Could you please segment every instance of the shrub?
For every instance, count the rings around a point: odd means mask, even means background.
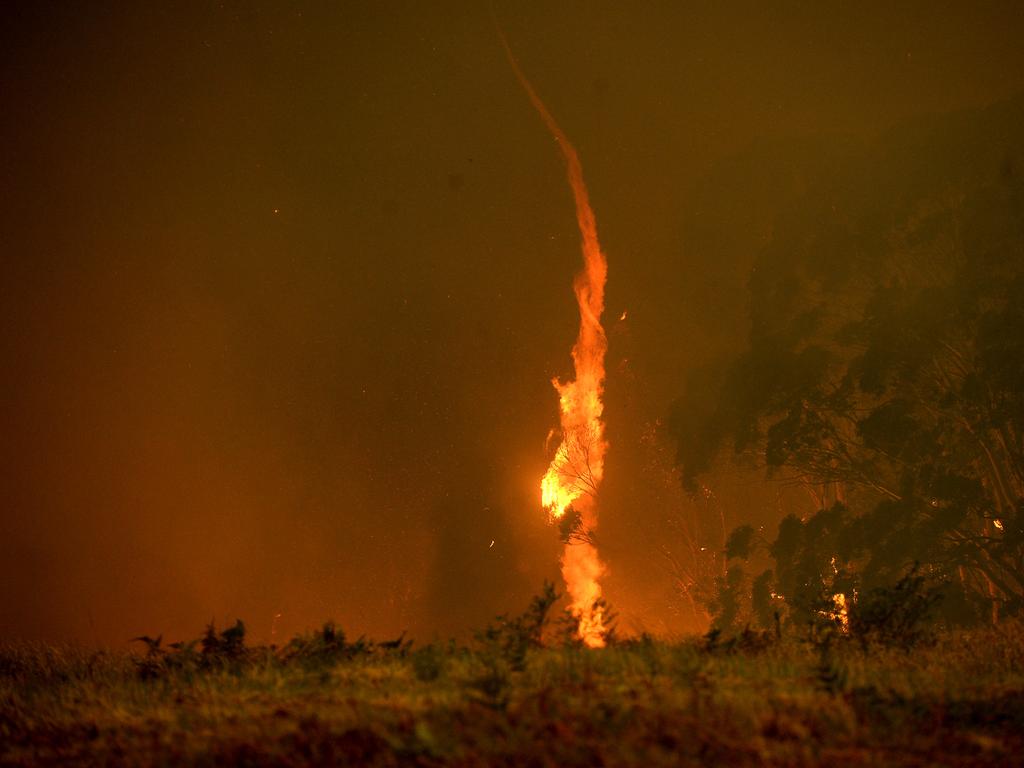
[[[870,642],[909,648],[931,637],[934,632],[933,615],[942,597],[942,584],[929,584],[915,566],[893,586],[875,588],[855,601],[849,610],[849,634],[866,646]]]
[[[430,682],[439,678],[444,671],[446,664],[445,652],[435,644],[430,644],[414,652],[411,656],[411,660],[413,671],[417,679],[423,682]]]

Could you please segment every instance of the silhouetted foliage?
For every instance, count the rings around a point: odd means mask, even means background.
[[[234,625],[218,633],[213,622],[209,624],[200,642],[202,663],[207,666],[220,666],[242,660],[246,651],[244,641],[246,630],[242,620],[236,620]]]
[[[727,558],[746,558],[750,555],[753,544],[755,532],[753,527],[749,525],[743,525],[733,530],[727,539],[725,549]]]
[[[414,674],[419,681],[434,681],[443,674],[447,658],[445,651],[434,642],[412,652],[410,656]]]
[[[499,616],[482,631],[477,633],[477,641],[483,647],[495,650],[516,670],[523,668],[527,652],[532,648],[538,648],[542,645],[544,633],[549,621],[551,608],[560,597],[551,582],[545,582],[541,593],[533,598],[527,610],[519,616],[511,617],[504,615]]]
[[[770,615],[764,594],[780,596],[789,621],[809,625],[829,616],[828,603],[839,593],[852,605],[855,586],[863,596],[900,585],[915,561],[930,583],[947,583],[948,613],[936,602],[936,617],[966,621],[979,601],[988,601],[990,617],[1018,612],[1024,599],[1024,266],[1024,180],[1005,170],[1009,141],[1020,141],[1024,101],[1018,100],[976,114],[956,131],[916,135],[912,127],[883,138],[878,148],[851,158],[849,168],[815,182],[806,199],[778,221],[772,239],[760,254],[750,284],[752,321],[748,349],[712,386],[690,393],[678,403],[675,427],[684,473],[692,487],[724,448],[760,464],[772,479],[804,487],[816,500],[817,512],[784,518],[769,549],[774,575],[757,579],[757,622]],[[747,608],[736,592],[755,588],[732,564],[719,583],[716,623],[742,626]],[[726,555],[738,559],[750,558],[753,530],[740,526],[727,541]],[[925,146],[931,154],[928,165],[918,163]]]
[[[581,513],[572,506],[569,506],[561,517],[556,520],[560,538],[563,543],[570,543],[586,539],[590,535],[583,524]]]
[[[942,585],[929,584],[916,566],[894,585],[874,588],[860,597],[851,607],[849,613],[849,634],[866,645],[871,642],[899,646],[907,650],[934,635],[934,628],[931,622],[936,607],[942,599]]]

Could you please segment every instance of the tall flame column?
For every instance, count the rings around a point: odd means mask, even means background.
[[[541,483],[542,503],[553,519],[562,518],[570,508],[580,515],[579,526],[586,531],[594,531],[598,522],[597,495],[603,475],[606,446],[603,418],[604,363],[607,341],[601,321],[608,264],[598,241],[596,224],[577,153],[522,71],[499,27],[498,33],[516,77],[557,143],[566,164],[568,180],[573,193],[584,261],[583,270],[576,276],[574,288],[580,315],[580,330],[572,351],[575,379],[567,382],[552,380],[559,394],[561,442]],[[589,647],[603,647],[605,630],[599,579],[605,569],[590,537],[566,542],[561,563],[573,614],[578,618],[578,635]]]

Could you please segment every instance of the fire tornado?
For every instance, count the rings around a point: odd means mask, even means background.
[[[541,482],[542,504],[554,521],[570,514],[570,530],[561,560],[561,568],[571,602],[571,610],[578,619],[578,636],[590,647],[603,647],[605,630],[601,587],[599,581],[604,569],[591,535],[598,523],[597,495],[602,480],[607,446],[602,418],[605,369],[603,364],[608,341],[600,320],[604,307],[604,290],[607,277],[607,262],[599,244],[596,225],[577,152],[523,73],[502,31],[498,27],[498,34],[516,77],[557,143],[566,164],[567,176],[574,198],[584,263],[583,269],[575,278],[574,289],[580,314],[580,329],[572,351],[575,379],[563,382],[556,377],[552,382],[559,395],[561,441]]]

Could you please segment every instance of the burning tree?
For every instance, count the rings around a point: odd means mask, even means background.
[[[602,478],[605,448],[602,399],[605,374],[604,361],[607,342],[600,318],[604,310],[604,292],[607,275],[607,262],[598,242],[595,216],[591,208],[580,162],[575,149],[523,73],[500,28],[499,35],[516,78],[557,143],[566,165],[568,180],[573,193],[584,264],[575,281],[574,289],[580,313],[580,330],[572,350],[575,378],[568,382],[552,381],[559,394],[562,441],[541,484],[543,505],[554,518],[560,518],[575,501],[584,527],[588,531],[597,526],[596,495]],[[592,541],[567,542],[562,559],[562,570],[571,600],[571,609],[579,620],[579,636],[589,647],[603,646],[605,630],[599,580],[604,568]]]

